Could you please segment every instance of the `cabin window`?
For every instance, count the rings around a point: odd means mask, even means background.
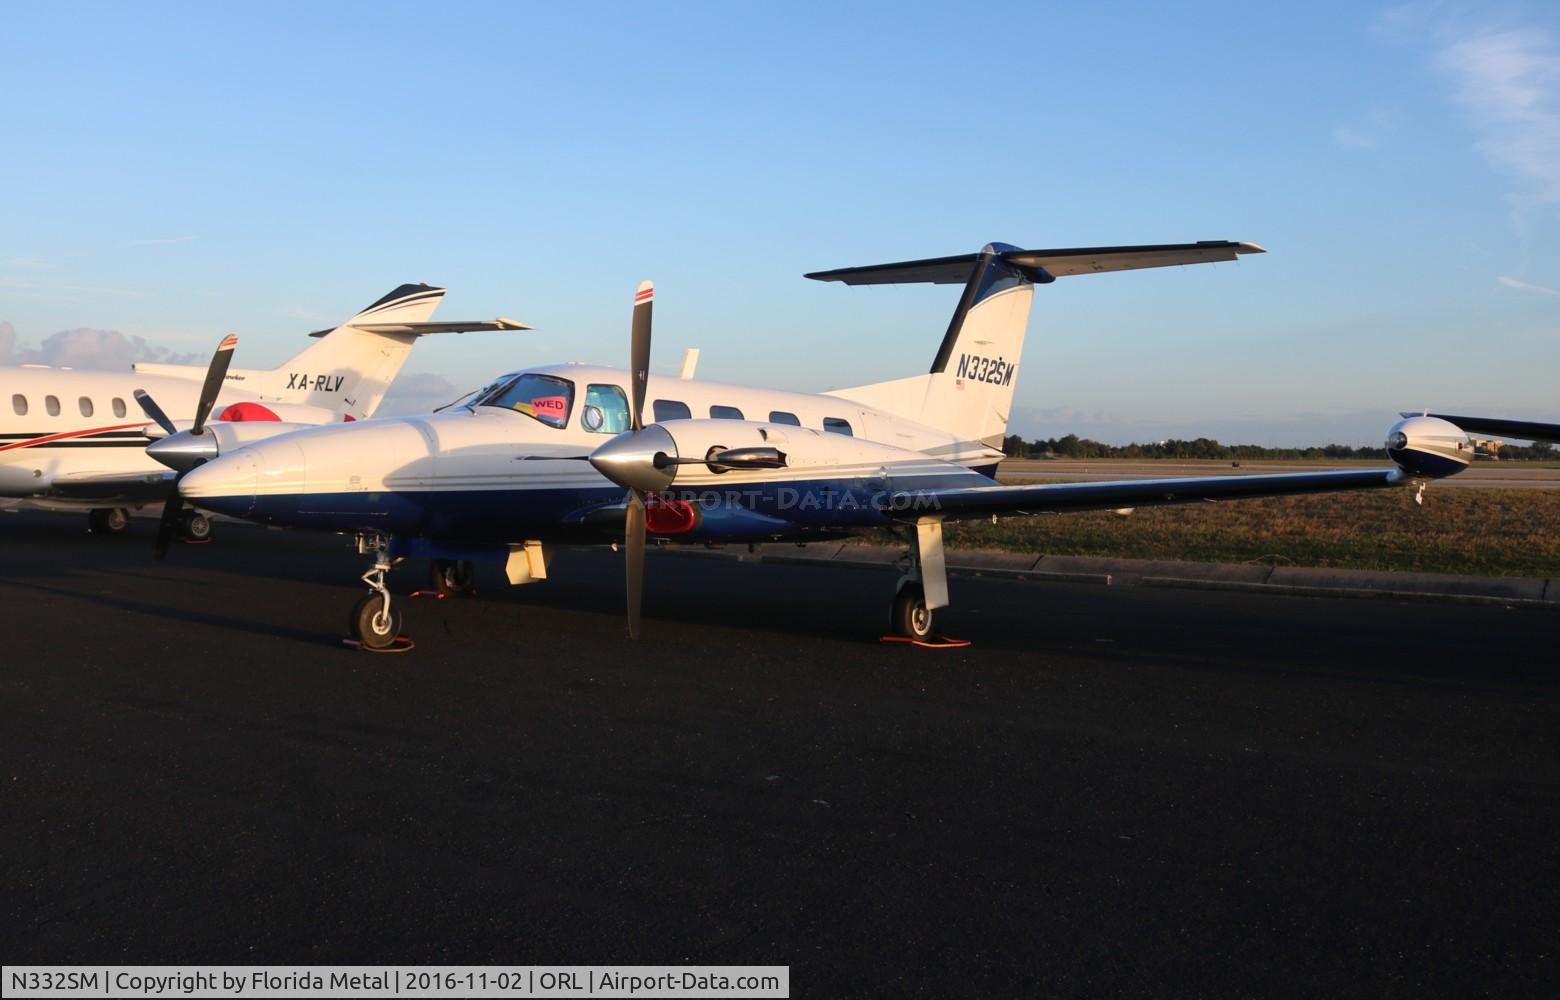
[[[771,423],[784,424],[794,426],[801,426],[800,419],[793,413],[782,411],[771,411],[768,418]]]
[[[684,402],[672,400],[654,400],[653,405],[653,415],[656,422],[679,419],[691,419],[691,411],[688,405]]]
[[[534,373],[524,373],[506,381],[502,380],[479,399],[475,405],[499,407],[521,413],[551,427],[559,429],[566,427],[572,408],[575,387],[571,381],[553,376]]]
[[[119,397],[114,397],[111,402],[111,407],[114,417],[123,418],[127,415],[127,409],[125,401]]]
[[[79,405],[81,416],[91,418],[94,413],[94,406],[92,400],[88,397],[84,396],[79,398]]]
[[[825,417],[823,420],[823,431],[828,432],[842,434],[848,436],[853,436],[853,431],[850,423],[846,419],[831,417]]]
[[[46,413],[51,416],[59,416],[61,411],[59,399],[53,395],[46,395],[45,400]]]
[[[13,395],[12,399],[13,411],[17,416],[25,416],[28,412],[28,402],[26,396],[19,393]]]
[[[730,406],[712,405],[709,411],[711,419],[744,420],[744,416],[741,410],[738,408]]]
[[[587,389],[586,400],[582,412],[581,425],[587,431],[592,433],[618,434],[630,429],[629,409],[626,395],[619,386],[608,384],[590,384]]]

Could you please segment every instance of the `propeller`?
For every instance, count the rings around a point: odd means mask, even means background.
[[[190,439],[179,432],[163,410],[147,392],[137,388],[132,394],[144,413],[167,432],[168,436],[148,447],[148,453],[173,468],[177,473],[170,486],[155,540],[155,556],[159,561],[164,558],[183,512],[183,503],[179,491],[179,482],[187,472],[205,460],[207,451],[214,455],[214,448],[202,441],[199,448],[189,448]],[[222,387],[238,340],[236,336],[230,334],[221,341],[209,365],[197,404],[193,425],[187,433],[195,439],[205,436],[205,425]]]
[[[625,567],[627,598],[627,631],[630,639],[639,639],[640,633],[646,537],[645,491],[631,487],[625,514]],[[644,429],[642,418],[646,392],[650,358],[653,305],[653,282],[646,280],[640,283],[635,294],[631,325],[631,361],[630,384],[631,429],[638,436]]]

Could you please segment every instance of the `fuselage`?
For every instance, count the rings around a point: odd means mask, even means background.
[[[0,496],[42,499],[54,504],[72,502],[51,494],[56,481],[97,476],[160,475],[169,471],[146,454],[148,419],[133,398],[134,389],[146,389],[177,424],[189,423],[200,393],[204,368],[190,368],[191,377],[78,370],[40,366],[0,368]],[[232,384],[223,386],[214,412],[221,414],[229,404],[259,401],[257,395]],[[312,422],[339,419],[325,410],[293,406],[289,409],[314,411]],[[276,411],[280,404],[269,403],[266,412]]]
[[[621,513],[598,516],[622,503],[625,490],[604,478],[583,457],[629,428],[628,371],[602,367],[563,364],[513,372],[495,381],[478,403],[434,414],[296,431],[245,447],[189,474],[182,492],[198,506],[270,524],[347,531],[377,531],[473,545],[598,537],[603,528],[620,529]],[[885,490],[992,484],[978,468],[993,468],[1001,454],[942,431],[834,395],[801,393],[654,375],[648,381],[645,418],[676,433],[685,457],[701,457],[708,449],[768,445],[787,452],[788,467],[761,471],[720,471],[701,464],[681,467],[667,496],[699,503],[699,530],[687,532],[689,541],[806,537],[827,530],[887,523],[871,495]]]

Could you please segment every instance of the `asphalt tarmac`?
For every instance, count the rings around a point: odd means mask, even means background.
[[[410,654],[352,653],[339,644],[364,562],[341,539],[221,525],[213,545],[176,547],[163,565],[150,560],[152,524],[139,520],[125,538],[88,537],[81,516],[0,513],[0,749],[1,953],[7,963],[790,964],[794,996],[1099,994],[1309,995],[1552,994],[1560,948],[1560,615],[1542,610],[957,579],[943,629],[976,645],[936,652],[877,644],[894,578],[882,568],[819,568],[652,555],[644,641],[623,639],[621,565],[612,553],[562,553],[547,584],[510,589],[484,568],[479,600],[409,603]],[[397,573],[401,592],[420,583],[420,565]]]

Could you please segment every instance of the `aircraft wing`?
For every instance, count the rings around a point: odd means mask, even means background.
[[[41,498],[74,501],[93,501],[126,503],[161,502],[168,498],[169,485],[177,474],[170,470],[162,473],[104,473],[90,472],[72,473],[54,477],[48,489],[41,494]]]
[[[1494,435],[1500,437],[1560,444],[1560,424],[1554,424],[1482,417],[1460,416],[1433,413],[1427,415],[1455,424],[1465,432]],[[1404,413],[1405,417],[1419,416],[1419,413]]]
[[[1227,241],[1201,241],[1194,243],[1081,248],[1064,248],[1029,250],[1009,249],[998,252],[997,256],[1020,267],[1037,269],[1052,277],[1167,266],[1235,260],[1239,254],[1266,252],[1255,243]],[[807,273],[804,277],[824,281],[839,281],[849,285],[913,283],[966,283],[980,254],[965,254],[955,256]]]
[[[975,519],[999,514],[1020,515],[1067,511],[1100,510],[1369,489],[1402,485],[1407,479],[1399,468],[1390,468],[1237,476],[1141,480],[903,491],[889,494],[879,502],[885,512],[897,517],[911,518],[940,513],[950,520]]]
[[[501,317],[490,321],[438,321],[375,323],[347,323],[348,327],[373,333],[392,334],[408,334],[419,336],[438,333],[492,331],[532,330],[531,326],[506,318]],[[332,332],[335,328],[309,333],[310,337],[322,337]]]

